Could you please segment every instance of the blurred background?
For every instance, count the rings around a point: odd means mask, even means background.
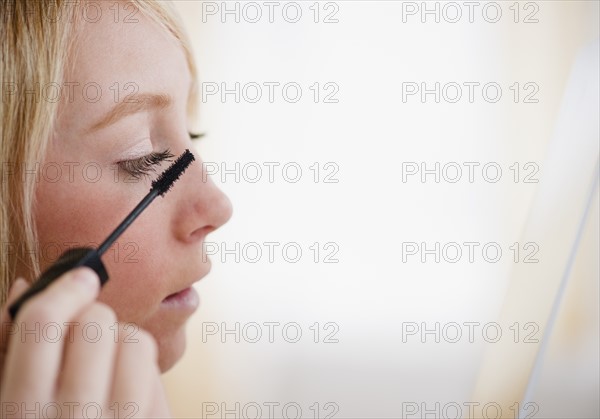
[[[599,1],[404,2],[398,1],[203,2],[175,1],[195,50],[203,96],[198,129],[207,134],[198,146],[207,171],[231,199],[235,210],[231,222],[207,238],[206,249],[213,262],[213,272],[196,286],[203,302],[188,326],[188,349],[182,361],[164,376],[174,417],[276,418],[518,417],[553,418],[599,418],[599,363],[598,174],[598,65]]]

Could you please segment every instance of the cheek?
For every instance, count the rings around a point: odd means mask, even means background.
[[[55,183],[41,182],[36,191],[37,206],[35,216],[38,232],[40,261],[42,270],[54,262],[61,253],[71,247],[98,246],[135,206],[144,194],[143,188],[130,185],[109,182],[92,184],[84,182],[59,182]],[[155,201],[137,218],[102,257],[110,278],[103,288],[99,299],[112,307],[121,321],[142,323],[157,310],[168,289],[169,257],[167,219],[168,209]]]
[[[35,217],[39,240],[39,253],[42,269],[54,262],[61,252],[71,247],[89,246],[97,243],[106,232],[106,223],[101,216],[110,212],[111,203],[98,200],[99,193],[88,184],[76,182],[70,183],[64,182],[52,183],[41,181],[36,190],[36,200]]]
[[[170,269],[169,264],[169,247],[165,245],[168,241],[167,230],[161,227],[161,214],[149,207],[138,218],[107,252],[102,258],[111,278],[102,289],[100,300],[110,305],[116,312],[118,317],[121,321],[142,324],[159,309],[160,302],[168,295]]]

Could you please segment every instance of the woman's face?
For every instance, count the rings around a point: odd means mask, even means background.
[[[113,2],[102,6],[102,17],[98,22],[86,24],[78,35],[76,53],[71,56],[63,88],[57,125],[40,172],[41,176],[36,190],[37,206],[35,210],[42,269],[55,261],[59,249],[101,243],[149,191],[151,181],[170,164],[167,160],[153,166],[157,172],[136,179],[126,171],[140,169],[140,163],[118,163],[142,158],[153,152],[168,150],[176,157],[192,145],[188,132],[186,113],[191,78],[184,53],[177,40],[139,12],[132,18],[139,22],[126,22],[125,17],[132,11],[119,4],[118,15]],[[184,324],[199,304],[194,290],[181,293],[209,272],[211,263],[203,252],[203,242],[207,234],[222,225],[230,218],[232,210],[228,198],[203,174],[202,163],[196,154],[196,160],[165,196],[157,198],[102,257],[111,278],[101,291],[100,299],[114,309],[121,322],[131,322],[153,334],[159,345],[159,365],[164,372],[179,359],[185,348]]]

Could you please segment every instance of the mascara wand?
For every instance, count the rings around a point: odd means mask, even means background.
[[[192,153],[188,149],[181,155],[152,183],[150,191],[97,249],[89,247],[72,248],[64,252],[54,264],[50,266],[30,288],[9,307],[10,318],[15,319],[17,313],[21,306],[30,298],[39,293],[66,272],[77,267],[86,266],[94,270],[99,275],[101,287],[108,281],[109,277],[101,257],[115,241],[158,195],[163,196],[172,188],[174,184],[187,168],[195,159]]]

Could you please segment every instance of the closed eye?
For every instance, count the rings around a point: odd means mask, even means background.
[[[171,161],[174,156],[167,148],[166,150],[159,152],[152,152],[145,156],[139,158],[128,160],[124,160],[117,163],[120,168],[131,175],[133,178],[138,179],[143,176],[147,176],[151,173],[154,173],[159,164],[163,161]]]
[[[132,176],[133,178],[138,179],[143,176],[147,176],[151,173],[155,173],[158,165],[164,161],[171,161],[174,156],[169,149],[159,152],[153,152],[145,156],[136,159],[124,160],[117,163],[120,168]],[[195,132],[189,132],[189,136],[192,141],[196,141],[200,140],[205,136],[204,132],[197,133]]]

